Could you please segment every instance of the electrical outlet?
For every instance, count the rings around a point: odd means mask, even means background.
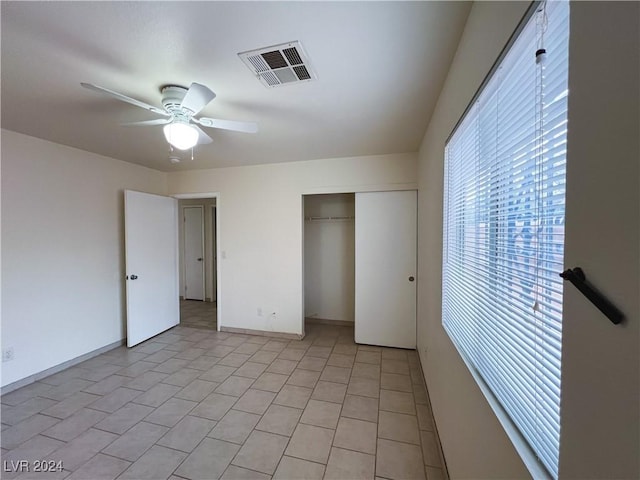
[[[2,350],[2,362],[6,362],[10,361],[14,359],[14,352],[13,347],[9,347],[7,348]]]

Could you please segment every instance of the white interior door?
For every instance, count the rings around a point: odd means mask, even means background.
[[[405,348],[416,348],[416,286],[417,210],[417,195],[415,191],[398,191],[394,192],[379,192],[355,193],[355,339],[356,343]]]
[[[183,208],[184,222],[184,254],[183,254],[185,273],[185,299],[198,300],[204,300],[204,227],[203,206],[189,206]]]
[[[127,345],[131,347],[174,326],[179,323],[178,243],[177,224],[178,216],[177,201],[173,198],[125,190],[125,243],[126,259]]]

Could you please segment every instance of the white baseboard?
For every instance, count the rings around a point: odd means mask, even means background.
[[[125,343],[126,339],[115,342],[65,362],[12,383],[4,386],[0,390],[0,395],[4,395],[17,389],[35,382],[41,379],[59,372],[67,368],[71,367],[91,358],[118,347]]]

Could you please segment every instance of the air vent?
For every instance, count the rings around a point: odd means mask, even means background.
[[[317,78],[299,41],[287,43],[241,53],[237,54],[258,79],[267,87],[272,87],[310,81]]]

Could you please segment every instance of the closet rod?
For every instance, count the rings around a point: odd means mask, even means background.
[[[356,218],[353,216],[327,216],[323,217],[309,216],[310,217],[305,217],[305,220],[311,221],[330,220],[353,220]]]

